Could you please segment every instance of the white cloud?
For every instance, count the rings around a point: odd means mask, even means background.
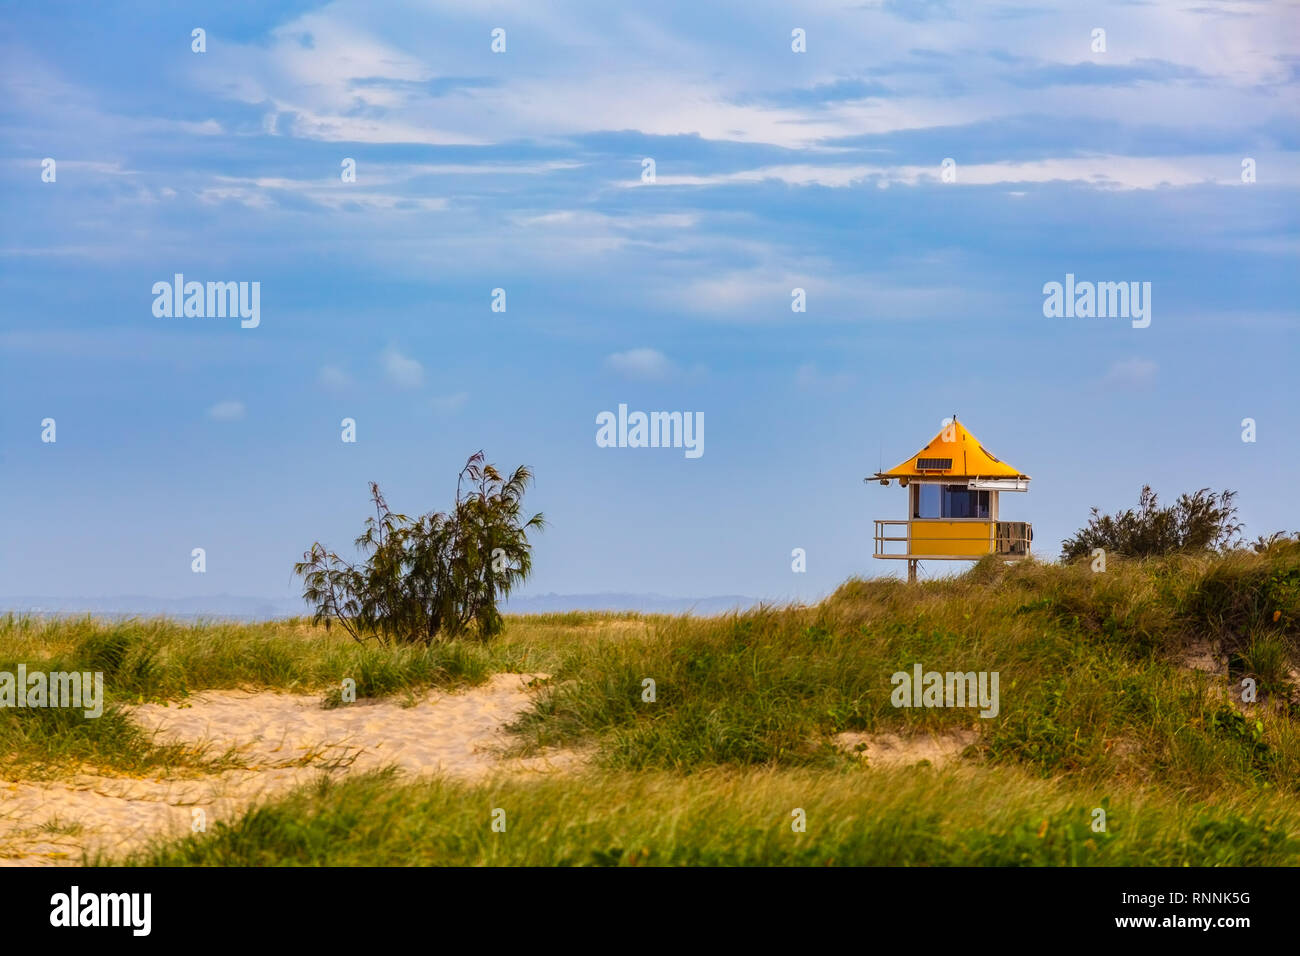
[[[418,388],[424,383],[424,371],[421,362],[403,355],[394,348],[389,348],[383,353],[382,358],[385,373],[390,383],[402,388]]]
[[[1149,385],[1154,381],[1158,368],[1157,363],[1150,360],[1134,358],[1117,361],[1113,363],[1104,379],[1105,383],[1119,386],[1138,387]]]
[[[644,380],[662,380],[673,374],[675,366],[662,352],[651,348],[636,348],[631,350],[610,354],[605,361],[607,367],[629,378]]]
[[[344,370],[336,366],[326,365],[319,370],[317,380],[320,385],[331,390],[343,390],[353,385],[353,378]]]
[[[248,177],[213,176],[212,181],[218,184],[196,188],[193,193],[199,201],[208,204],[236,202],[255,209],[269,209],[282,204],[284,200],[300,198],[333,210],[359,207],[374,211],[419,213],[445,210],[448,204],[446,198],[412,195],[407,182],[378,164],[373,168],[365,168],[366,183],[373,185],[393,185],[393,189],[387,191],[350,184],[342,184],[337,176],[308,180],[297,180],[280,177]]]
[[[1231,126],[1258,96],[1257,83],[1285,83],[1294,43],[1279,5],[1217,7],[1232,16],[1205,16],[1214,0],[1192,5],[1131,4],[1108,12],[1109,53],[1089,53],[1092,13],[1069,11],[1010,20],[961,14],[918,22],[882,12],[879,0],[851,5],[823,0],[800,5],[812,52],[802,57],[790,52],[787,27],[773,31],[767,4],[724,3],[737,27],[720,32],[681,29],[615,5],[509,5],[509,53],[498,57],[487,54],[486,31],[477,43],[446,43],[443,38],[485,32],[482,20],[463,3],[428,3],[386,12],[355,0],[337,0],[282,24],[254,43],[223,42],[192,64],[195,83],[264,110],[267,132],[331,141],[481,144],[519,138],[543,139],[611,129],[798,147],[856,135],[969,123],[1026,110],[1050,115],[1062,109],[1159,122],[1174,116],[1195,116],[1197,126]],[[1018,69],[1131,66],[1148,60],[1180,66],[1167,81],[1134,82],[1122,73],[1112,85],[1052,82],[1049,73],[1039,86],[1018,86],[1005,80]],[[816,89],[863,73],[885,71],[888,94],[817,99]],[[436,80],[487,75],[492,81],[434,92]],[[1218,90],[1187,80],[1188,74],[1215,77]],[[807,102],[778,94],[809,90]],[[529,69],[511,68],[523,50]],[[973,56],[971,50],[996,50],[999,56]],[[899,52],[924,48],[927,58]]]
[[[688,305],[702,312],[737,313],[755,310],[784,314],[790,310],[793,288],[804,288],[807,297],[814,294],[806,280],[793,274],[777,274],[765,269],[752,269],[711,276],[690,281],[675,292]]]
[[[245,404],[239,401],[230,400],[216,403],[207,410],[208,417],[216,421],[233,421],[241,419],[245,416],[246,409]]]
[[[1187,155],[1175,157],[1110,156],[1053,158],[964,165],[958,162],[955,183],[944,186],[1076,182],[1107,189],[1150,189],[1166,186],[1180,187],[1205,184],[1236,185],[1240,183],[1240,155]],[[873,183],[878,186],[940,183],[940,168],[937,162],[929,166],[894,166],[863,164],[799,164],[771,166],[718,174],[657,176],[656,186],[718,186],[776,181],[789,185],[851,188]],[[1300,175],[1288,169],[1275,179],[1290,186],[1300,181]],[[618,185],[634,189],[642,184],[630,181]]]
[[[999,290],[975,287],[952,270],[945,272],[946,257],[932,259],[932,275],[948,277],[926,281],[880,273],[861,275],[845,274],[815,258],[748,269],[712,273],[708,277],[661,284],[647,294],[680,312],[720,321],[754,323],[852,322],[886,320],[924,315],[947,316],[1007,305]],[[806,314],[792,311],[792,289],[805,289]],[[783,271],[784,265],[803,265],[802,272]]]

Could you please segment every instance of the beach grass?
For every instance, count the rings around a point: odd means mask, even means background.
[[[21,776],[70,774],[88,766],[117,773],[214,770],[224,756],[154,743],[119,708],[138,701],[177,700],[206,689],[238,687],[314,694],[331,707],[346,677],[364,698],[474,685],[501,671],[550,674],[513,729],[516,752],[579,747],[591,755],[588,771],[483,784],[367,776],[299,790],[206,835],[151,851],[152,862],[338,863],[441,862],[508,863],[962,863],[1241,864],[1296,861],[1300,826],[1300,545],[1284,544],[1264,552],[1127,561],[1111,556],[1104,574],[1082,565],[980,563],[966,574],[910,586],[894,580],[850,580],[817,606],[768,607],[714,617],[576,612],[507,618],[505,632],[490,642],[463,640],[421,648],[361,647],[339,632],[296,620],[261,624],[17,617],[0,618],[0,671],[16,666],[103,671],[110,707],[98,722],[55,711],[0,711],[0,757]],[[892,674],[924,671],[999,673],[999,713],[985,719],[975,707],[894,707]],[[953,767],[872,768],[835,741],[838,734],[940,735],[974,731],[974,740]],[[485,827],[492,807],[507,809],[508,838]],[[790,832],[789,814],[801,806],[809,817],[807,834]],[[1114,823],[1101,835],[1089,826],[1097,807]],[[1259,699],[1242,701],[1242,687],[1254,683]]]
[[[232,824],[135,854],[126,862],[150,866],[502,866],[768,865],[831,866],[1068,866],[1295,865],[1300,859],[1300,807],[1279,795],[1237,796],[1208,803],[1182,801],[1165,789],[1069,787],[1014,768],[965,768],[939,771],[922,767],[903,770],[825,772],[808,769],[717,769],[693,775],[624,771],[468,785],[436,780],[406,782],[382,773],[304,787],[286,798],[250,809]]]

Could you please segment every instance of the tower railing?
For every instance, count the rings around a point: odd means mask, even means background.
[[[1005,556],[1028,556],[1031,550],[1032,536],[1032,527],[1030,523],[1024,522],[1008,522],[998,521],[996,532],[996,553]]]
[[[924,531],[925,519],[913,521],[902,519],[874,519],[874,557],[885,559],[975,560],[983,554],[993,554],[1010,559],[1028,557],[1031,552],[1032,526],[1029,522],[970,521],[970,535],[934,537],[913,534],[913,525]],[[960,545],[961,554],[927,552],[924,548],[933,547],[938,551],[949,550],[951,545]],[[977,547],[974,554],[966,546],[973,542]]]
[[[907,557],[908,529],[909,522],[905,520],[889,520],[875,519],[875,546],[874,556],[880,558]],[[893,553],[887,551],[888,543],[902,542],[902,553]],[[887,529],[896,530],[901,527],[902,536],[889,536],[885,533]]]

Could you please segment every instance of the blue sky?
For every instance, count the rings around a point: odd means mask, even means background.
[[[419,3],[7,4],[0,29],[0,310],[0,595],[293,595],[290,565],[316,539],[342,548],[360,529],[370,479],[404,512],[446,508],[463,460],[480,447],[501,466],[530,463],[538,476],[528,504],[548,514],[527,593],[616,591],[815,599],[849,576],[900,573],[871,557],[872,518],[903,517],[902,492],[862,483],[863,476],[914,453],[953,412],[994,452],[1034,477],[1030,492],[1004,500],[1004,517],[1033,521],[1038,553],[1051,559],[1092,507],[1129,507],[1145,481],[1167,498],[1204,486],[1236,488],[1249,534],[1295,528],[1298,196],[1300,188],[1300,13],[1295,4],[1203,1],[1165,4],[751,3]],[[262,322],[153,316],[151,287],[179,272],[196,281],[260,281]],[[618,408],[703,412],[706,452],[597,447],[595,416]],[[1152,321],[1043,317],[1044,283],[1078,279],[1152,283]],[[207,573],[190,572],[191,548],[206,548]],[[340,442],[342,418],[357,420],[358,442]],[[57,420],[57,443],[41,443],[42,419]],[[807,573],[791,573],[794,547],[807,550]],[[807,312],[791,312],[793,288],[806,289]],[[491,311],[492,289],[506,289],[506,312]],[[1245,417],[1257,421],[1257,442],[1240,440]],[[206,30],[206,53],[191,51],[193,28]],[[492,53],[492,29],[505,29],[506,52]],[[43,158],[56,159],[56,181],[42,182]],[[793,29],[806,31],[806,53],[791,51]],[[356,182],[341,181],[343,159],[356,160]],[[1256,182],[1242,182],[1242,159],[1255,160]],[[642,182],[643,159],[655,160],[655,183]]]

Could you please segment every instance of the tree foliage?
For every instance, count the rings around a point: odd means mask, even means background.
[[[1109,553],[1140,557],[1186,552],[1229,549],[1238,545],[1242,524],[1237,521],[1236,493],[1228,490],[1215,494],[1206,488],[1180,496],[1174,505],[1161,507],[1151,486],[1143,486],[1137,510],[1130,509],[1111,515],[1101,515],[1096,507],[1092,508],[1089,524],[1062,542],[1062,559],[1067,561],[1090,555],[1099,547]]]
[[[409,643],[425,644],[469,634],[485,639],[501,631],[502,621],[496,605],[531,573],[531,546],[527,533],[545,527],[542,513],[523,519],[522,499],[533,472],[522,465],[506,478],[478,452],[469,458],[458,478],[454,508],[448,513],[430,513],[414,518],[391,511],[376,482],[369,485],[375,512],[354,544],[365,558],[359,563],[349,562],[316,541],[293,570],[304,579],[303,599],[315,607],[314,622],[338,623],[359,643],[373,638],[384,644]]]

